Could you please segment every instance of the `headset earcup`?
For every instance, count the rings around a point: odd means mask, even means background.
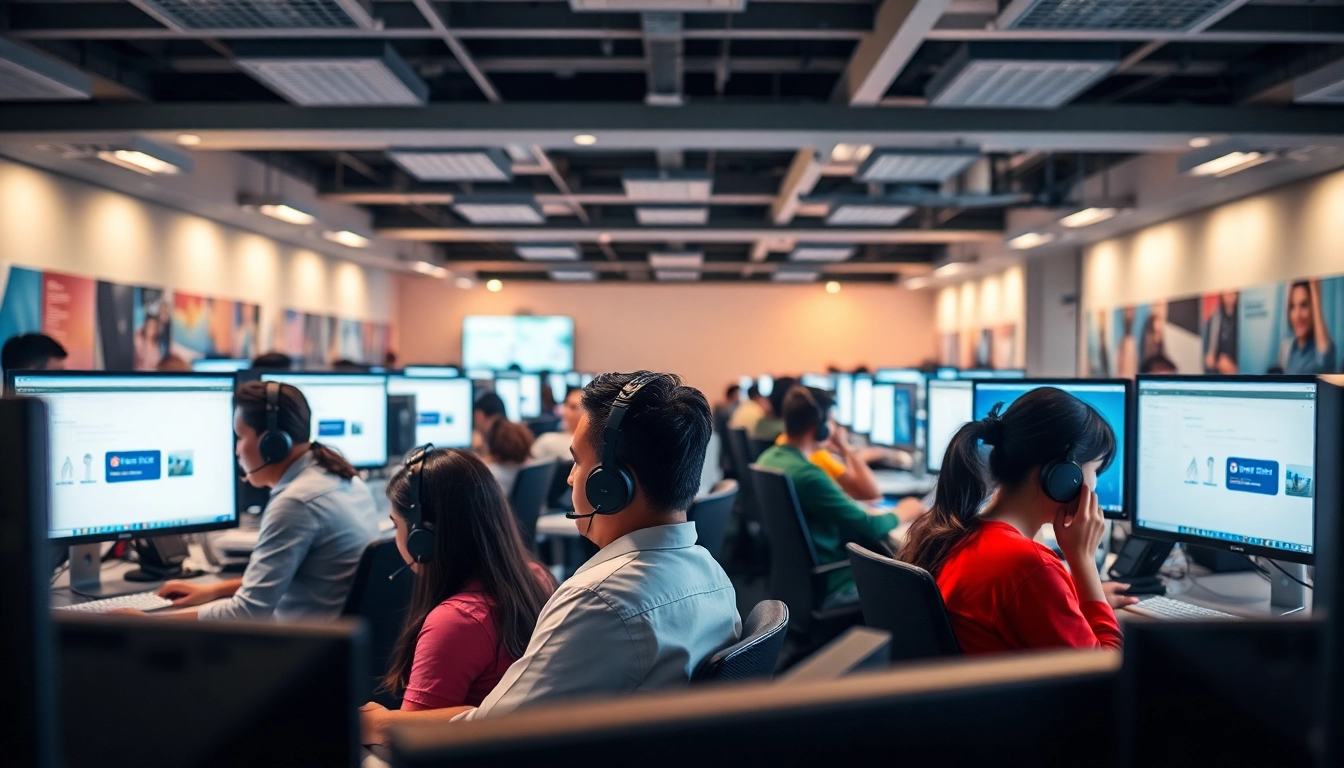
[[[620,469],[610,469],[599,465],[591,471],[585,483],[585,496],[596,514],[614,514],[625,508],[631,501],[634,491],[633,482],[627,473]]]
[[[424,528],[417,528],[410,531],[407,538],[407,550],[415,563],[425,563],[432,559],[434,548],[434,535],[432,531]]]
[[[815,439],[819,442],[825,442],[830,437],[831,433],[830,425],[828,419],[823,419],[816,429],[815,432]]]
[[[1044,493],[1051,499],[1059,503],[1070,503],[1077,499],[1081,491],[1083,482],[1083,473],[1081,468],[1076,462],[1070,461],[1063,462],[1050,462],[1043,467],[1041,473],[1041,482]]]
[[[258,447],[263,461],[273,464],[284,460],[289,454],[293,446],[291,436],[286,432],[277,430],[264,433],[260,438]]]

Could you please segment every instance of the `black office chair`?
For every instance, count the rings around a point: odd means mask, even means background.
[[[739,496],[739,508],[747,519],[759,521],[760,517],[756,504],[754,487],[749,478],[749,468],[755,457],[749,457],[749,439],[744,429],[734,428],[728,430],[727,448],[734,471],[741,482]]]
[[[740,485],[737,480],[721,480],[715,485],[709,494],[696,498],[687,513],[688,520],[696,525],[697,543],[709,551],[716,561],[723,563],[722,552],[730,517],[739,492]]]
[[[772,678],[788,631],[789,611],[784,603],[774,600],[766,600],[757,604],[743,624],[742,637],[739,641],[705,659],[692,676],[691,683],[735,681]]]
[[[748,457],[749,461],[753,462],[763,453],[775,444],[773,440],[764,440],[753,438],[749,438],[747,443],[748,449]]]
[[[526,420],[524,424],[534,436],[557,431],[560,426],[560,418],[553,416],[547,416],[543,416]]]
[[[555,461],[542,461],[528,464],[521,468],[516,476],[509,500],[510,505],[519,524],[525,545],[531,550],[535,551],[535,533],[537,520],[546,504],[556,466]]]
[[[769,595],[783,601],[791,608],[791,628],[801,643],[798,652],[810,652],[861,620],[860,606],[856,605],[825,609],[821,607],[827,592],[827,583],[831,573],[850,568],[849,562],[844,560],[822,565],[816,552],[791,479],[780,471],[753,464],[750,469],[760,506],[770,552]]]
[[[950,624],[940,590],[932,576],[924,569],[875,553],[850,542],[847,547],[866,625],[892,633],[891,658],[893,662],[961,654],[959,646]]]
[[[351,588],[342,611],[343,616],[357,616],[363,618],[368,628],[370,656],[367,669],[373,677],[374,700],[390,708],[399,707],[400,699],[390,693],[377,691],[388,668],[390,655],[400,634],[410,602],[414,580],[414,574],[407,568],[393,538],[383,538],[370,543],[362,553]]]
[[[574,464],[573,460],[561,459],[555,462],[554,472],[547,495],[547,505],[549,509],[556,510],[571,511],[573,507],[572,498],[572,490],[568,484],[568,477]]]

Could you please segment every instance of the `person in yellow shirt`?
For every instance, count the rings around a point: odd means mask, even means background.
[[[829,438],[808,456],[811,463],[821,469],[852,499],[865,502],[879,500],[882,495],[873,472],[859,454],[848,445],[848,432],[832,420]],[[831,393],[815,388],[807,388],[823,412],[829,413],[834,401]],[[781,445],[787,441],[787,434],[781,434],[774,444]]]

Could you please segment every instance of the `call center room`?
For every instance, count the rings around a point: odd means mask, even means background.
[[[0,719],[6,765],[43,768],[835,765],[864,759],[924,765],[1344,766],[1344,1],[1310,0],[0,0],[0,588],[9,714]]]

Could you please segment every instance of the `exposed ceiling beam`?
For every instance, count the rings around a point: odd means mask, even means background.
[[[837,101],[846,101],[853,106],[876,106],[922,44],[925,36],[949,8],[950,0],[884,0],[876,14],[873,32],[865,37],[856,48],[849,65],[837,84],[833,99]]]
[[[406,205],[414,203],[442,205],[450,205],[461,193],[453,189],[445,188],[400,190],[394,189],[344,189],[327,191],[320,194],[323,199],[354,204],[375,205]],[[535,194],[537,202],[543,205],[551,204],[604,205],[635,205],[644,203],[666,205],[667,199],[650,199],[630,197],[621,192],[594,192],[576,193],[568,194]],[[705,201],[695,201],[696,204],[716,206],[766,206],[775,201],[776,196],[768,194],[715,194]]]
[[[816,147],[804,147],[798,151],[783,181],[776,197],[771,203],[770,219],[777,225],[788,225],[798,211],[801,197],[810,194],[821,176],[825,163]],[[829,146],[824,152],[829,156]]]
[[[854,275],[889,274],[916,275],[929,273],[933,267],[929,262],[830,262],[816,265],[820,272],[837,275],[849,274]],[[464,272],[521,273],[544,272],[553,265],[525,261],[461,260],[446,259],[442,263],[451,270]],[[624,274],[650,270],[649,263],[642,261],[586,261],[582,262],[566,262],[555,265],[568,269],[590,269],[598,272]],[[768,274],[777,271],[783,263],[771,262],[750,265],[739,261],[726,262],[706,261],[697,271],[714,274],[737,274],[750,270],[746,273]],[[798,267],[797,263],[789,262],[788,267]]]
[[[552,241],[597,243],[605,239],[617,243],[662,243],[670,240],[698,243],[749,243],[787,236],[810,242],[860,244],[940,244],[1002,241],[1002,233],[996,230],[929,230],[917,229],[797,227],[787,229],[765,228],[754,222],[738,222],[725,226],[665,228],[639,227],[569,227],[555,226],[533,227],[385,227],[377,228],[377,236],[389,239],[434,242],[523,242]]]
[[[348,28],[314,30],[272,29],[208,29],[183,32],[162,28],[82,28],[41,27],[6,29],[5,36],[17,39],[69,39],[162,40],[211,38],[216,39],[260,39],[271,38],[294,39],[443,39],[435,30],[418,28],[394,28],[379,30]],[[454,28],[452,34],[457,40],[480,39],[524,40],[529,39],[642,39],[642,32],[634,30],[599,28],[478,28]],[[726,29],[689,29],[684,32],[685,39],[777,40],[832,40],[845,41],[862,39],[866,31],[855,29],[789,28],[771,29],[730,28]]]
[[[412,0],[415,6],[441,40],[445,43],[459,63],[476,84],[488,101],[499,103],[502,99],[491,82],[475,63],[470,53],[460,41],[455,33],[449,29],[437,11],[429,0]]]
[[[1193,43],[1330,44],[1344,42],[1344,31],[1324,30],[1211,30],[1195,33],[1178,31],[1126,30],[1102,30],[972,29],[934,27],[924,38],[931,41],[1001,41],[1048,42],[1089,42],[1093,41],[1146,42],[1157,40]]]

